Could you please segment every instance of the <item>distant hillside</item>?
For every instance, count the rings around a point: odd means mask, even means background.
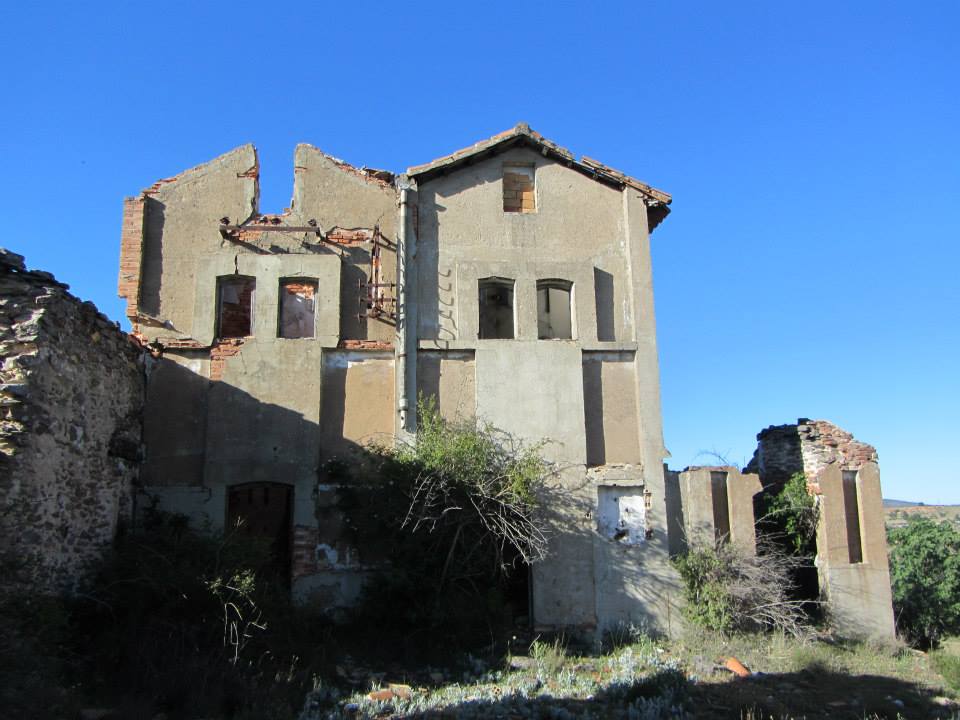
[[[920,517],[938,521],[952,522],[960,524],[960,505],[931,505],[884,500],[884,511],[886,526],[889,528],[905,526],[910,517]]]
[[[920,503],[893,499],[885,499],[883,501],[883,508],[915,507],[913,506],[924,505],[924,503]]]

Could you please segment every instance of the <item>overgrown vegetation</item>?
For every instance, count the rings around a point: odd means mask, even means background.
[[[912,643],[922,646],[935,646],[945,635],[960,634],[960,530],[948,523],[940,523],[925,519],[911,519],[906,526],[892,529],[888,534],[890,571],[896,622],[901,634]]]
[[[768,538],[776,540],[795,557],[813,558],[816,552],[816,535],[818,516],[815,499],[807,489],[806,476],[802,473],[795,473],[778,493],[764,494],[763,511],[758,522],[758,530]]]
[[[6,598],[2,612],[10,624],[0,638],[4,710],[12,717],[72,717],[80,706],[113,706],[121,717],[151,717],[162,711],[171,717],[288,718],[295,714],[312,684],[310,673],[298,668],[303,651],[324,637],[325,624],[299,622],[303,613],[289,605],[286,589],[274,583],[269,547],[236,531],[203,534],[188,529],[184,517],[152,512],[138,532],[120,538],[112,556],[85,591],[69,599]]]
[[[679,662],[662,657],[663,651],[647,640],[642,644],[627,646],[602,656],[581,656],[569,654],[560,640],[548,641],[537,640],[530,646],[528,655],[510,658],[502,665],[487,666],[477,661],[455,681],[445,682],[433,687],[383,684],[383,700],[376,691],[371,698],[366,689],[343,695],[335,688],[321,687],[311,693],[300,720],[325,720],[329,718],[501,718],[633,718],[651,720],[686,717],[684,705],[688,699],[688,680]]]
[[[800,472],[791,477],[779,493],[762,495],[757,530],[757,554],[743,552],[725,540],[712,547],[692,547],[674,562],[684,582],[686,601],[684,613],[694,625],[724,634],[778,629],[796,636],[809,634],[811,600],[802,591],[800,578],[805,570],[813,568],[817,520],[815,500],[807,491],[805,476]]]
[[[692,548],[674,562],[684,582],[686,600],[684,611],[687,618],[696,626],[722,633],[757,631],[777,629],[799,637],[809,633],[802,601],[794,599],[792,575],[798,560],[774,547],[762,548],[756,555],[744,553],[729,543],[723,543],[714,548]]]
[[[544,557],[547,541],[537,511],[538,491],[551,470],[539,455],[540,446],[528,446],[489,425],[447,421],[440,416],[433,402],[420,402],[419,429],[413,442],[395,447],[375,447],[362,466],[363,471],[351,475],[342,508],[354,521],[354,544],[383,565],[383,573],[369,585],[359,615],[393,626],[398,622],[408,628],[450,632],[463,639],[473,630],[488,635],[511,621],[508,598],[513,580],[525,580],[528,565]]]
[[[382,675],[366,686],[345,691],[341,686],[321,685],[310,696],[300,720],[399,718],[554,718],[566,720],[600,718],[688,718],[765,720],[860,718],[866,720],[916,718],[957,719],[957,707],[925,654],[905,649],[878,648],[864,643],[828,643],[797,639],[780,633],[723,636],[699,631],[668,643],[638,634],[634,641],[603,654],[580,655],[567,648],[560,639],[534,641],[527,652],[490,665],[471,656],[458,672],[432,673],[430,678]],[[748,678],[736,678],[725,667],[726,660],[734,655],[755,672]]]

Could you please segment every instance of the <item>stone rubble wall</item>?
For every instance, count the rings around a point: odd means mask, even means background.
[[[782,486],[793,474],[803,472],[811,483],[831,463],[838,462],[842,469],[856,470],[868,462],[879,462],[875,448],[854,438],[852,434],[827,421],[799,418],[796,424],[770,426],[757,434],[758,446],[752,459],[743,471],[759,474],[765,486]]]
[[[69,591],[78,587],[114,540],[119,526],[131,516],[132,494],[141,456],[141,418],[144,401],[145,352],[91,303],[80,301],[49,273],[26,270],[23,257],[0,248],[0,573],[0,590],[21,587],[42,592]]]

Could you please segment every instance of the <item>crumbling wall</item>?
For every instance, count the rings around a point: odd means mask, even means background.
[[[144,399],[143,352],[130,338],[91,304],[79,301],[48,273],[27,271],[22,257],[0,249],[0,510],[0,559],[5,581],[51,593],[76,587],[114,539],[119,524],[130,516],[133,484],[137,478],[141,440],[141,410]]]
[[[796,423],[769,427],[757,434],[758,447],[744,472],[759,473],[765,486],[781,486],[795,473],[804,473],[810,482],[825,468],[832,463],[838,462],[843,469],[855,469],[867,462],[878,462],[877,452],[872,446],[856,440],[852,434],[827,421],[801,418]]]
[[[729,466],[710,466],[706,467],[688,467],[679,474],[679,487],[683,512],[683,546],[713,547],[718,544],[729,542],[745,555],[756,554],[756,539],[754,509],[754,497],[761,492],[761,482],[756,474],[743,474],[737,468]]]
[[[818,518],[816,563],[821,591],[831,623],[843,636],[888,640],[895,636],[877,451],[872,446],[856,440],[852,434],[827,421],[801,418],[796,425],[770,426],[758,435],[758,449],[746,470],[758,472],[766,491],[774,491],[795,473],[805,473],[808,489],[817,499]]]

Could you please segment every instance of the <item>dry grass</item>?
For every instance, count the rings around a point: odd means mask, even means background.
[[[373,701],[366,696],[374,685],[342,694],[332,688],[316,691],[302,720],[326,718],[562,718],[733,718],[754,720],[820,718],[827,720],[928,719],[960,720],[957,695],[936,669],[954,665],[908,648],[794,639],[789,637],[748,635],[724,638],[699,633],[669,644],[641,637],[629,645],[598,656],[569,655],[560,643],[535,643],[524,657],[509,658],[505,667],[484,668],[478,660],[456,679],[410,687],[405,696]],[[724,668],[724,661],[733,655],[754,672],[750,677],[740,679]],[[375,687],[386,687],[391,678],[379,676]]]

